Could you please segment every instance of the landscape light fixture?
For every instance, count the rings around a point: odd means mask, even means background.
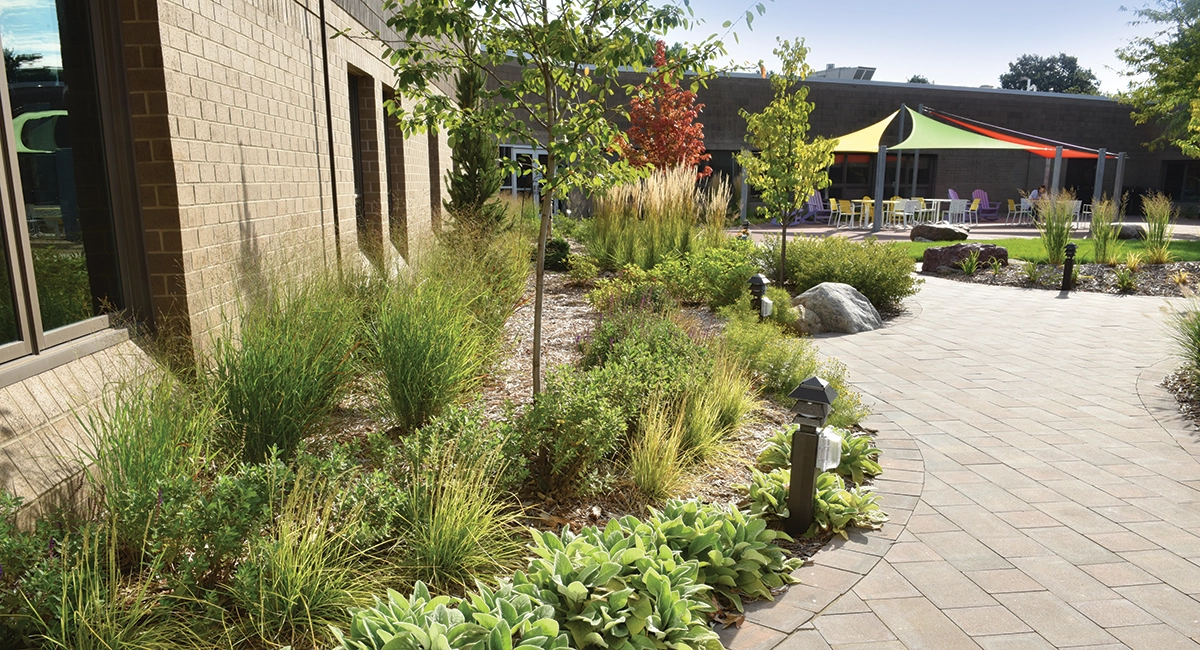
[[[766,289],[772,283],[767,277],[761,274],[756,274],[749,279],[749,287],[751,298],[751,306],[759,315],[760,321],[771,314],[773,310],[773,304],[771,300],[765,297]]]
[[[818,454],[818,445],[822,435],[821,431],[832,409],[832,404],[839,394],[828,382],[815,375],[804,380],[788,395],[797,401],[792,407],[793,423],[798,425],[792,437],[790,480],[788,499],[789,516],[786,522],[786,529],[789,534],[796,535],[804,534],[812,524],[814,516],[815,482],[819,464],[826,465]],[[837,447],[840,458],[840,441]]]
[[[1068,243],[1065,247],[1065,258],[1063,270],[1063,277],[1060,291],[1067,292],[1073,289],[1073,281],[1075,258],[1077,247],[1076,243]]]

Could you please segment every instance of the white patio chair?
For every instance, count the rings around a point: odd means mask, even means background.
[[[964,223],[966,218],[966,211],[969,201],[962,199],[954,199],[950,201],[949,209],[942,215],[949,223]]]

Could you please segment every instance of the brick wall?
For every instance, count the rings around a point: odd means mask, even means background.
[[[151,262],[160,312],[173,305],[183,313],[194,341],[201,345],[235,313],[240,300],[265,277],[302,275],[335,263],[339,239],[342,258],[350,265],[362,257],[356,218],[348,84],[352,67],[361,78],[364,171],[368,177],[369,234],[379,239],[382,259],[390,261],[399,254],[392,240],[408,241],[429,231],[429,157],[424,135],[398,142],[405,172],[392,181],[405,189],[402,227],[410,231],[386,238],[396,190],[384,188],[382,85],[392,78],[377,42],[338,3],[326,2],[329,35],[347,28],[349,35],[330,39],[328,46],[335,177],[331,183],[318,0],[234,0],[218,3],[189,0],[138,0],[126,17],[127,41],[135,35],[141,68],[131,69],[131,88],[155,118],[139,129],[138,170],[144,205],[163,214],[147,212],[147,230],[159,238]],[[334,225],[332,187],[337,184],[338,212]],[[147,79],[135,85],[135,72]]]

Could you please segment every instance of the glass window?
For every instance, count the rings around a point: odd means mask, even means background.
[[[44,332],[69,325],[121,306],[120,278],[115,245],[102,113],[88,3],[84,0],[48,0],[38,3],[14,3],[0,8],[11,119],[10,127],[15,139],[20,195],[17,199],[24,207],[24,233],[17,223],[15,230],[27,240],[35,287],[16,287],[18,293],[33,292]],[[0,310],[0,338],[21,328],[8,325],[12,305]],[[5,259],[4,270],[10,274],[15,260]]]

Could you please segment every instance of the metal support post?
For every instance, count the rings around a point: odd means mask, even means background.
[[[920,149],[914,151],[912,176],[910,198],[913,198],[917,196],[917,190]]]
[[[1093,205],[1098,202],[1103,198],[1103,192],[1102,187],[1104,178],[1105,164],[1107,155],[1105,147],[1098,150],[1097,166],[1092,201]]]
[[[872,232],[878,232],[882,229],[883,219],[883,214],[882,210],[883,206],[884,186],[886,170],[886,159],[887,147],[884,145],[880,145],[877,156],[876,175],[876,183],[874,199],[874,216]]]
[[[1114,200],[1120,201],[1123,194],[1123,180],[1125,164],[1128,155],[1124,152],[1120,152],[1117,157],[1116,170],[1116,175],[1113,194]]]

